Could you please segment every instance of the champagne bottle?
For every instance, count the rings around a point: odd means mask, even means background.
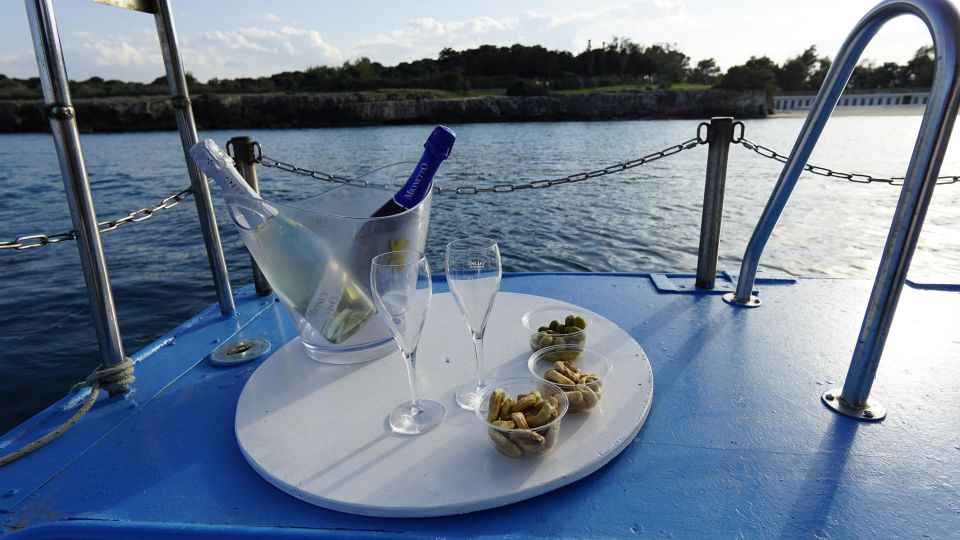
[[[333,256],[330,249],[320,236],[287,217],[261,198],[243,179],[235,167],[232,159],[211,140],[206,140],[195,145],[191,150],[190,155],[205,174],[216,181],[225,195],[235,195],[233,201],[228,201],[232,215],[251,251],[270,260],[258,260],[262,270],[280,297],[313,327],[318,327],[324,339],[334,344],[343,342],[361,329],[375,313],[372,300],[344,265]],[[250,241],[257,245],[251,248]]]
[[[424,145],[424,151],[414,170],[403,186],[397,191],[393,197],[371,215],[371,217],[383,217],[397,214],[414,207],[422,201],[431,190],[433,178],[443,160],[449,156],[456,138],[454,132],[445,126],[436,126]]]

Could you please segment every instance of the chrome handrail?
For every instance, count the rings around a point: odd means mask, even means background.
[[[207,179],[189,156],[189,151],[199,140],[196,128],[183,65],[171,8],[169,0],[156,0],[155,20],[170,91],[186,164],[190,178],[211,273],[221,313],[227,315],[235,313],[235,306]],[[140,6],[129,7],[124,5],[123,7],[140,10]]]
[[[866,311],[842,391],[835,389],[823,393],[824,403],[837,411],[854,417],[871,420],[881,419],[885,413],[881,405],[870,400],[869,395],[883,349],[942,162],[960,103],[960,17],[954,5],[946,0],[887,0],[877,5],[861,19],[843,44],[827,75],[780,177],[746,248],[735,293],[724,298],[734,305],[758,305],[759,299],[751,295],[761,254],[824,127],[866,46],[887,21],[900,15],[913,14],[924,22],[932,35],[936,57],[934,81]]]
[[[41,80],[45,109],[48,115],[59,162],[67,200],[77,238],[79,254],[94,321],[102,365],[109,368],[120,365],[124,359],[123,347],[93,201],[82,152],[53,6],[51,0],[26,0],[25,3]]]
[[[46,112],[49,118],[74,228],[103,366],[108,368],[120,365],[124,360],[124,351],[90,186],[85,166],[52,0],[24,0],[38,65]],[[198,139],[170,6],[169,0],[99,0],[105,4],[152,13],[155,17],[163,56],[185,157],[190,175],[205,245],[221,312],[229,316],[236,311],[208,186],[205,178],[189,157],[188,150]],[[126,391],[125,387],[117,387],[119,392]]]

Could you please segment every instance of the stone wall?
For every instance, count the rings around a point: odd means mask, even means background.
[[[434,99],[414,92],[382,93],[203,95],[194,97],[193,106],[198,125],[203,129],[282,128],[400,124],[630,119],[655,118],[708,118],[712,116],[733,116],[739,118],[753,118],[767,116],[767,101],[762,91],[705,90],[701,91],[665,91],[655,90],[524,97],[492,96],[447,99]],[[80,130],[90,132],[172,130],[176,128],[170,98],[160,96],[82,99],[74,100]],[[0,132],[48,131],[48,123],[42,113],[42,103],[38,101],[0,100]]]

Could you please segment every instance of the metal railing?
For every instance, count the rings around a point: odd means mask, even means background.
[[[836,105],[864,49],[884,24],[894,17],[911,13],[920,18],[931,32],[936,54],[934,82],[905,178],[898,203],[847,375],[842,389],[830,389],[822,395],[823,402],[834,411],[859,419],[878,420],[886,415],[883,406],[870,399],[870,392],[882,353],[944,156],[960,102],[960,16],[953,4],[946,0],[885,0],[865,15],[844,42],[822,85],[815,102],[751,238],[744,255],[735,293],[724,298],[736,305],[758,305],[760,300],[752,292],[760,256],[829,117]]]
[[[69,233],[54,237],[36,236],[38,241],[29,245],[44,245],[68,239],[76,239],[92,311],[102,364],[106,369],[117,366],[124,362],[124,352],[108,273],[100,237],[100,232],[81,148],[79,135],[52,0],[24,0],[38,65],[45,106],[50,122],[74,229]],[[154,14],[186,163],[189,171],[204,240],[221,312],[230,315],[236,310],[206,179],[189,157],[188,150],[198,139],[181,59],[169,0],[98,0],[102,3]],[[182,191],[171,204],[166,198],[160,205],[165,208],[175,205],[187,194]],[[131,215],[121,221],[138,221],[141,217]],[[125,384],[110,393],[127,391]],[[119,225],[119,221],[108,225],[108,230]],[[152,216],[152,208],[142,218]]]
[[[81,149],[77,124],[69,90],[69,86],[54,12],[51,0],[26,0],[25,4],[38,65],[45,106],[50,123],[75,234],[87,291],[91,305],[102,365],[109,368],[120,365],[125,359],[109,276],[104,256],[89,182]],[[113,393],[130,390],[124,387]]]

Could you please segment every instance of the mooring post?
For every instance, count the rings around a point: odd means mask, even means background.
[[[260,194],[259,181],[256,167],[257,157],[256,149],[260,147],[248,136],[238,136],[230,139],[228,146],[232,151],[233,158],[241,175],[256,193]],[[257,296],[266,296],[271,294],[273,290],[251,254],[250,259]]]
[[[714,289],[716,275],[726,173],[730,145],[733,134],[733,117],[712,117],[708,129],[708,152],[702,214],[701,231],[695,287],[699,289]]]

